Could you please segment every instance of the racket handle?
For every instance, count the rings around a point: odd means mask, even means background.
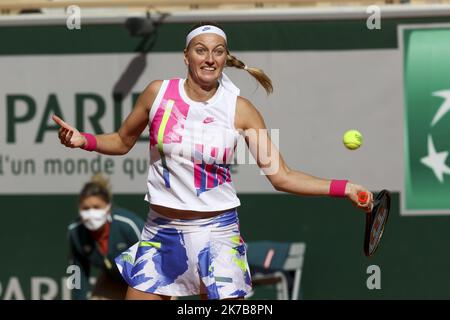
[[[368,193],[363,191],[361,191],[357,193],[358,197],[358,202],[362,204],[365,204],[368,200]]]

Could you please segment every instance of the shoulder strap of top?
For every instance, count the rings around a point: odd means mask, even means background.
[[[181,99],[179,89],[179,85],[180,79],[178,78],[173,78],[175,79],[170,79],[166,90],[164,94],[164,98],[167,99],[171,99],[176,100]]]
[[[164,80],[151,108],[149,116],[149,122],[151,123],[153,120],[154,116],[159,108],[160,108],[164,100],[178,98],[180,97],[179,89],[178,88],[180,79],[175,78],[168,80]]]

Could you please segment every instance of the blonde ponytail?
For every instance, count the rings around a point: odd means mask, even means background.
[[[271,81],[269,77],[265,74],[263,70],[257,68],[251,67],[249,67],[244,63],[240,60],[235,57],[235,56],[228,54],[227,59],[226,65],[229,67],[236,67],[236,68],[245,70],[253,76],[264,88],[267,94],[269,94],[273,92],[273,86]]]

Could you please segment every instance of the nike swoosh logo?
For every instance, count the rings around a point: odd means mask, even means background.
[[[210,123],[216,120],[213,119],[215,118],[210,117],[208,117],[204,119],[203,122],[203,123],[208,124],[206,123]]]

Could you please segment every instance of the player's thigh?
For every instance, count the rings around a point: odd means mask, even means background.
[[[208,300],[208,298],[207,294],[200,294],[199,296],[201,300]],[[244,297],[239,297],[235,298],[227,298],[221,300],[244,300]]]
[[[137,290],[131,287],[128,287],[125,299],[128,300],[170,300],[171,298],[170,296],[166,296],[157,294],[149,293]]]

